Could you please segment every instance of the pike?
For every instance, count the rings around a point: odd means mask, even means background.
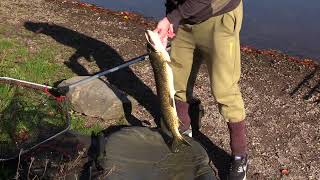
[[[185,140],[183,136],[179,133],[179,120],[176,109],[174,98],[175,91],[173,81],[173,75],[172,70],[169,64],[171,61],[169,54],[166,49],[161,42],[159,35],[153,31],[147,30],[145,34],[148,43],[149,57],[154,73],[155,80],[156,84],[157,94],[160,100],[160,106],[162,114],[162,117],[168,128],[172,134],[173,138],[171,146],[171,150],[178,153],[180,145],[184,144],[191,146],[191,144]]]

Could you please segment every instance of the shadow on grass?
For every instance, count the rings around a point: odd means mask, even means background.
[[[90,75],[85,67],[84,67],[79,63],[79,59],[83,57],[88,61],[95,61],[100,70],[106,70],[120,65],[125,62],[119,54],[111,47],[104,42],[97,40],[86,35],[61,26],[53,24],[32,22],[25,22],[24,27],[32,32],[44,34],[51,37],[58,42],[64,45],[74,48],[76,51],[69,59],[69,61],[64,63],[78,75]],[[110,83],[119,89],[136,99],[154,118],[158,125],[160,112],[159,113],[158,99],[149,87],[142,82],[133,72],[130,68],[125,68],[107,75],[107,78]],[[131,115],[131,107],[124,107],[127,120],[133,125],[142,126],[141,121]]]

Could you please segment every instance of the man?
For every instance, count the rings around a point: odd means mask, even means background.
[[[230,144],[233,158],[228,179],[245,179],[247,166],[247,150],[244,118],[245,120],[245,109],[238,82],[240,78],[240,48],[239,33],[241,28],[243,13],[242,0],[167,0],[166,7],[167,8],[166,15],[158,24],[154,31],[158,33],[163,43],[166,44],[168,36],[174,37],[171,48],[171,58],[175,63],[171,65],[174,76],[175,93],[177,112],[182,122],[180,128],[181,133],[189,129],[191,120],[188,114],[189,105],[189,101],[187,93],[187,86],[194,58],[193,57],[195,49],[199,50],[203,59],[207,65],[209,74],[212,92],[219,105],[220,112],[226,121],[230,132]]]

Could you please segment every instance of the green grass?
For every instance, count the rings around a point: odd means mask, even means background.
[[[71,124],[71,129],[75,130],[76,131],[80,132],[86,135],[91,135],[93,131],[95,133],[102,131],[100,130],[104,130],[103,129],[99,124],[96,124],[89,128],[84,126],[85,122],[85,118],[84,120],[81,116],[75,115],[73,117],[72,115]]]
[[[29,81],[36,82],[52,84],[55,79],[53,79],[58,72],[61,67],[62,66],[48,61],[53,58],[53,51],[50,51],[50,49],[43,49],[45,50],[41,50],[36,54],[31,57],[26,61],[20,64],[20,65],[15,68],[13,68],[11,72],[10,71],[11,76],[16,77],[20,79],[24,79]],[[22,51],[19,52],[23,52],[23,49]]]
[[[14,88],[10,87],[12,86],[6,85],[1,85],[0,88],[0,92],[2,99],[1,97],[0,106],[0,112],[2,112],[9,104],[14,95]]]
[[[65,125],[64,120],[64,116],[59,109],[57,103],[45,97],[41,94],[20,88],[16,88],[14,92],[14,96],[8,102],[5,107],[2,107],[1,116],[0,127],[0,131],[2,135],[2,141],[16,142],[18,140],[25,139],[21,137],[26,135],[31,137],[38,138],[40,130],[47,128],[47,132],[44,136],[48,135],[49,136],[56,131],[53,129],[61,128]],[[3,98],[0,99],[1,101]]]
[[[21,42],[21,41],[17,35],[18,33],[11,37],[4,37],[3,32],[10,30],[10,28],[4,27],[0,23],[0,76],[5,76],[42,84],[47,84],[52,86],[55,82],[72,77],[74,75],[71,70],[61,63],[55,62],[55,57],[61,56],[60,52],[63,52],[62,47],[51,46],[43,43],[38,50],[30,51],[28,46]],[[57,108],[44,94],[40,95],[32,90],[30,89],[17,88],[12,85],[6,85],[0,84],[0,140],[10,141],[14,134],[18,132],[26,131],[31,133],[35,129],[44,125],[49,127],[54,126],[62,126],[61,121],[64,117],[57,112],[54,112],[58,115],[56,117],[50,116]],[[82,116],[72,115],[71,118],[71,125],[72,129],[84,134],[91,134],[92,131],[97,132],[103,129],[98,124],[89,128],[84,126],[85,120]],[[51,103],[44,105],[44,101]],[[20,34],[27,34],[24,32],[20,32]]]
[[[0,53],[2,53],[7,49],[13,48],[14,47],[14,43],[11,41],[7,39],[2,39],[4,38],[0,39]]]
[[[63,75],[62,70],[66,71],[63,65],[52,62],[52,59],[54,59],[55,53],[55,49],[47,47],[41,49],[35,53],[29,53],[27,48],[17,43],[13,40],[0,38],[0,50],[1,54],[0,71],[2,76],[7,76],[19,79],[26,80],[39,83],[47,83],[52,84],[53,82],[58,80],[59,76],[57,74]]]

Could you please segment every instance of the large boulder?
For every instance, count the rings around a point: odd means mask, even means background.
[[[70,89],[66,95],[71,104],[74,111],[93,117],[97,117],[101,118],[105,120],[116,119],[121,119],[125,117],[125,113],[130,113],[136,107],[137,103],[134,99],[123,92],[112,86],[105,80],[100,79],[97,79],[81,84]],[[77,76],[70,79],[66,80],[59,84],[59,87],[74,83],[88,77],[89,76]]]

